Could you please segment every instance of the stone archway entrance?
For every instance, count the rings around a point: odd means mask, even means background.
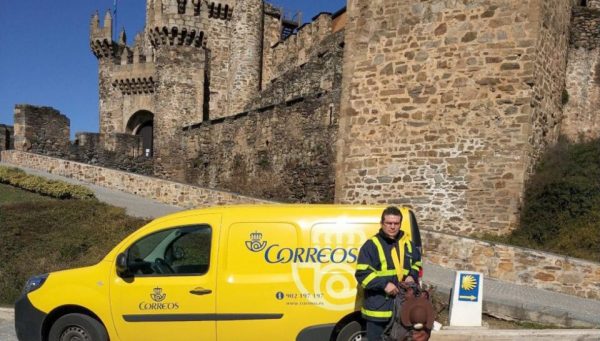
[[[143,155],[147,157],[153,157],[153,119],[154,115],[151,111],[141,110],[132,115],[127,124],[127,132],[134,135],[141,137],[142,141]]]

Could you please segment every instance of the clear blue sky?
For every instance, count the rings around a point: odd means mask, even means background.
[[[105,11],[113,8],[113,0],[0,0],[0,123],[13,125],[14,105],[22,103],[53,107],[69,117],[71,121],[71,136],[80,131],[98,132],[98,94],[97,61],[89,47],[89,27],[91,15],[98,9],[102,20]],[[145,0],[118,0],[117,17],[119,28],[124,26],[130,45],[136,33],[143,30],[145,15]],[[271,0],[272,5],[283,6],[285,12],[294,13],[301,10],[303,21],[310,21],[312,17],[320,12],[334,12],[345,6],[346,0]]]

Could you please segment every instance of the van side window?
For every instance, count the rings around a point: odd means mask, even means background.
[[[189,275],[201,275],[207,272],[210,264],[211,234],[211,226],[201,225],[199,226],[188,226],[163,230],[144,237],[133,244],[127,251],[128,267],[135,276],[166,276]]]

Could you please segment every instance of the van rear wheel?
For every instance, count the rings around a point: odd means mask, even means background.
[[[356,321],[353,321],[344,326],[341,330],[336,339],[336,341],[367,341],[366,336],[366,331],[362,327],[360,323]]]
[[[76,313],[61,316],[51,327],[49,335],[49,341],[108,341],[108,336],[105,328],[99,321],[89,316]]]

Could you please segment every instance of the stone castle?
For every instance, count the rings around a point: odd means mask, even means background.
[[[129,46],[124,31],[113,41],[112,15],[91,17],[90,46],[99,63],[100,133],[77,133],[75,143],[68,143],[68,119],[51,108],[20,105],[15,109],[14,148],[139,172],[188,183],[278,201],[405,204],[415,207],[423,224],[433,230],[463,234],[476,232],[505,233],[516,227],[524,185],[539,155],[562,134],[574,140],[599,137],[596,103],[600,100],[600,0],[470,0],[370,1],[348,0],[347,7],[333,14],[323,12],[303,26],[284,17],[282,11],[261,0],[222,0],[218,3],[199,0],[147,0],[145,28]],[[0,146],[9,149],[9,137]]]

